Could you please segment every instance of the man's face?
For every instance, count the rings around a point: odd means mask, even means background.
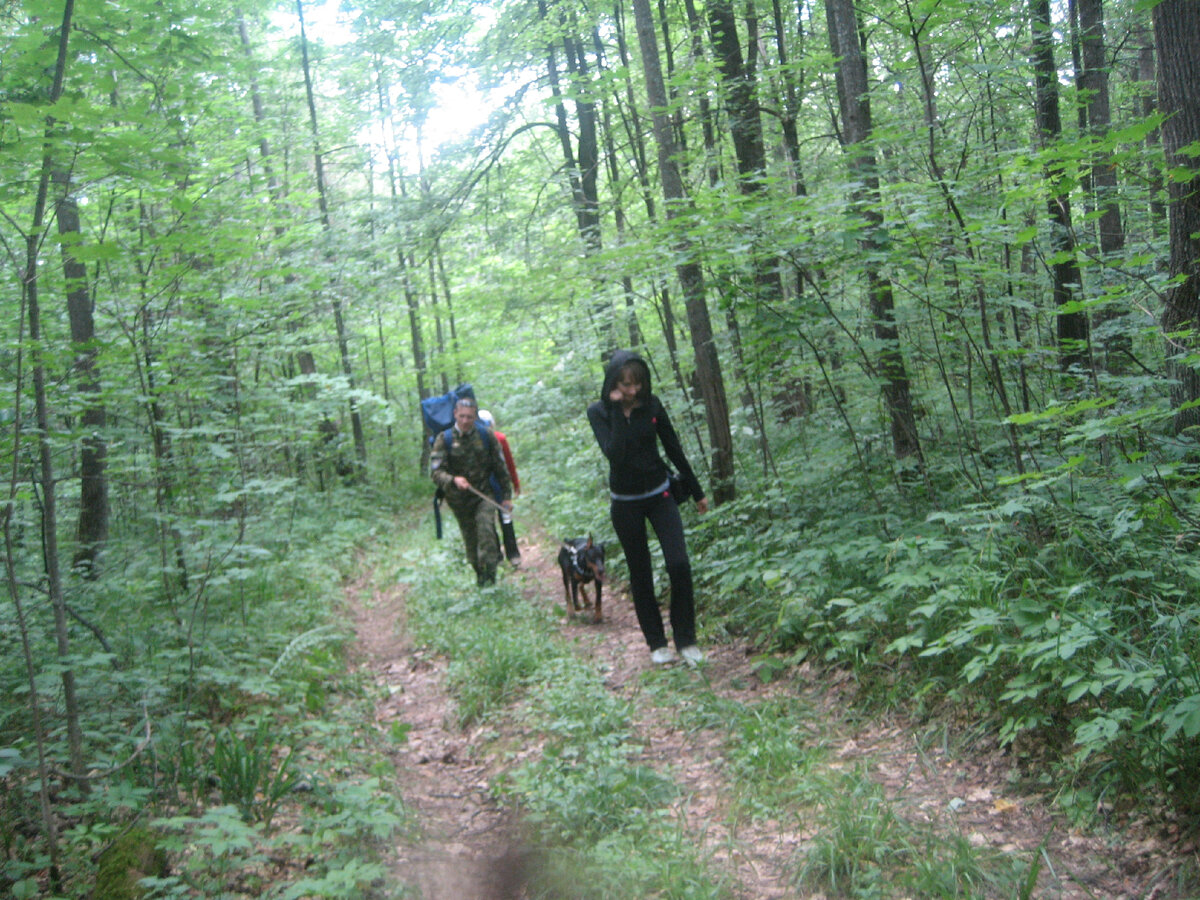
[[[454,414],[455,423],[460,433],[464,434],[474,429],[477,415],[477,410],[471,407],[461,406],[455,409]]]

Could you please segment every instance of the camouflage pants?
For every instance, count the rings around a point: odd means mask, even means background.
[[[478,498],[469,497],[451,506],[463,538],[467,559],[475,571],[478,584],[482,585],[494,583],[498,566],[502,558],[500,543],[495,530],[496,515],[493,507]]]

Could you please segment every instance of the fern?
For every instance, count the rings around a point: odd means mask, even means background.
[[[338,632],[336,625],[326,624],[309,630],[295,637],[282,652],[269,671],[269,677],[273,677],[293,660],[311,648],[318,645],[343,641],[347,638],[346,634]]]

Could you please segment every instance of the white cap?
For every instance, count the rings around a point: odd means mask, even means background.
[[[477,413],[477,419],[485,425],[489,427],[494,427],[494,420],[492,414],[486,410],[480,409]]]

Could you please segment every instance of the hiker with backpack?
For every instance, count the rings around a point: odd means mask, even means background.
[[[460,396],[453,406],[454,425],[435,436],[430,455],[431,477],[445,498],[459,525],[468,559],[476,573],[478,586],[486,586],[495,582],[497,568],[503,557],[494,524],[496,506],[512,512],[512,483],[498,442],[491,432],[477,423],[478,406],[472,396]]]

